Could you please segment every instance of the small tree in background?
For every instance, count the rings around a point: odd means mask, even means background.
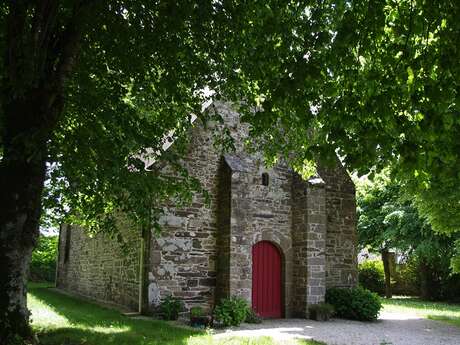
[[[58,236],[45,236],[41,235],[38,240],[37,246],[32,253],[32,256],[30,268],[29,279],[32,281],[42,281],[53,282],[55,281],[56,267],[56,263],[58,251]]]
[[[385,295],[388,299],[392,297],[390,265],[389,254],[390,250],[397,250],[416,260],[419,272],[420,284],[419,288],[421,297],[431,299],[436,296],[433,287],[441,284],[435,282],[446,281],[450,273],[449,268],[450,261],[455,257],[455,236],[435,233],[427,219],[420,215],[410,196],[396,180],[390,178],[389,170],[375,176],[373,180],[358,181],[357,185],[358,221],[358,237],[360,246],[381,254],[384,269],[385,281]]]

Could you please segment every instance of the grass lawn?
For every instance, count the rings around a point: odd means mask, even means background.
[[[445,303],[424,301],[416,298],[393,298],[391,299],[382,299],[384,310],[390,311],[411,312],[425,318],[444,321],[460,327],[460,304],[451,304]]]
[[[32,313],[32,324],[40,339],[40,344],[47,345],[105,345],[109,344],[132,345],[151,345],[162,344],[185,345],[290,345],[326,345],[318,342],[299,340],[294,340],[279,342],[268,337],[252,338],[245,338],[237,337],[215,340],[210,333],[175,326],[163,321],[153,320],[136,320],[125,316],[114,310],[104,308],[95,304],[65,295],[48,288],[42,284],[29,284],[28,306]]]

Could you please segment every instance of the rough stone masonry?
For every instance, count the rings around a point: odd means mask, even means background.
[[[266,168],[258,155],[245,152],[243,142],[248,130],[230,104],[217,102],[212,105],[223,118],[235,141],[236,151],[222,156],[214,146],[211,131],[199,125],[192,127],[190,148],[184,162],[191,175],[199,179],[209,193],[211,202],[207,204],[201,195],[196,195],[190,205],[180,208],[170,204],[164,205],[165,213],[161,220],[163,230],[161,235],[151,235],[148,244],[141,247],[141,232],[134,226],[121,221],[125,242],[123,247],[102,233],[90,239],[81,228],[63,225],[60,232],[57,286],[70,292],[131,309],[153,310],[166,296],[171,295],[181,299],[187,310],[196,305],[210,311],[221,297],[241,296],[254,306],[253,295],[253,246],[260,241],[268,241],[280,252],[281,261],[282,317],[306,316],[309,305],[323,301],[327,287],[353,287],[357,281],[357,245],[355,189],[352,181],[338,160],[334,168],[318,167],[318,175],[305,181],[289,167],[281,163],[272,168]]]

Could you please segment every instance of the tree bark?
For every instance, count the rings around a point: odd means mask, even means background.
[[[419,264],[420,284],[420,296],[422,299],[429,300],[432,298],[431,287],[431,273],[430,268],[427,262],[423,259],[421,259]]]
[[[383,248],[385,249],[382,249],[381,254],[384,269],[385,283],[385,297],[388,298],[392,298],[391,279],[390,261],[390,257],[389,252],[387,248]]]
[[[8,344],[15,337],[29,338],[31,335],[29,327],[29,314],[26,301],[26,282],[31,255],[39,234],[39,223],[41,211],[41,201],[46,171],[47,143],[50,130],[43,126],[43,103],[47,99],[39,97],[40,93],[32,93],[22,98],[3,102],[4,122],[4,130],[2,138],[3,148],[3,156],[0,162],[0,203],[1,207],[0,222],[0,344]]]
[[[61,117],[64,101],[64,84],[75,64],[81,35],[81,18],[85,17],[90,1],[76,0],[71,8],[74,13],[67,22],[58,22],[60,2],[55,0],[38,2],[20,1],[9,2],[4,65],[4,74],[1,81],[1,110],[0,157],[0,344],[8,344],[19,338],[31,338],[26,296],[26,282],[32,250],[36,244],[39,234],[39,224],[42,207],[42,195],[46,174],[46,163],[48,159],[48,147],[52,133]],[[34,16],[29,22],[27,18],[32,14]]]

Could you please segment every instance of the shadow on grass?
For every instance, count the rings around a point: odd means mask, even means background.
[[[67,327],[39,327],[38,333],[41,344],[50,345],[94,345],[117,344],[144,345],[168,344],[187,345],[190,337],[203,335],[202,332],[174,327],[165,322],[156,320],[135,320],[125,316],[114,310],[104,308],[98,305],[62,294],[54,290],[38,286],[32,286],[29,290],[30,294],[43,303],[54,312],[65,318],[68,322]]]

